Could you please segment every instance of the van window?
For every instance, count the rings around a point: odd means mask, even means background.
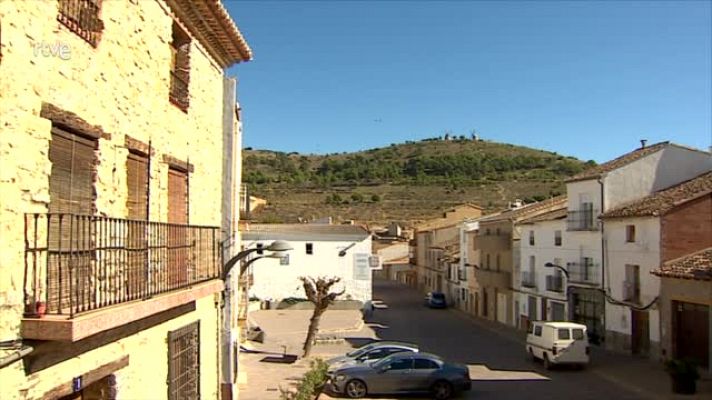
[[[561,340],[569,340],[570,338],[570,333],[569,329],[558,329],[558,339]]]
[[[584,338],[584,330],[582,329],[573,329],[573,339],[576,340],[583,340]]]
[[[536,327],[535,325],[535,330],[534,332],[535,336],[541,336],[542,332],[542,326],[538,325]]]

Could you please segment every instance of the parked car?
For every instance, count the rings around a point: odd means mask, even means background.
[[[585,366],[589,361],[590,348],[586,332],[586,326],[579,324],[568,322],[558,322],[534,321],[529,325],[526,346],[526,350],[532,358],[538,359],[542,359],[546,368],[550,369],[552,365],[559,364],[572,364],[580,366]]]
[[[347,365],[335,371],[329,372],[330,389],[337,394],[343,394],[350,398],[361,398],[367,395],[418,393],[431,393],[434,398],[440,400],[449,398],[459,392],[471,389],[471,381],[468,369],[465,365],[446,362],[438,356],[426,353],[405,352],[395,354],[372,363],[364,363]]]
[[[447,302],[444,293],[440,292],[431,292],[426,295],[425,301],[426,305],[432,308],[447,308]]]
[[[418,352],[419,348],[417,344],[395,341],[379,341],[367,344],[356,349],[344,355],[326,360],[330,370],[334,370],[339,368],[344,365],[352,363],[369,362],[375,361],[396,353],[403,352]]]

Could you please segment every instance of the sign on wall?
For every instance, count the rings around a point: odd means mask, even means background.
[[[370,255],[369,258],[369,266],[371,270],[381,270],[382,268],[382,261],[380,256],[376,255]]]
[[[370,264],[369,260],[371,255],[367,253],[354,253],[354,264],[353,279],[358,280],[369,280],[371,276],[371,271]]]

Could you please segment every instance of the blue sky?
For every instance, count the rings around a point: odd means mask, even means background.
[[[709,1],[634,1],[630,2],[594,1],[262,1],[226,0],[225,4],[254,51],[254,61],[232,67],[228,73],[239,77],[238,95],[244,114],[244,147],[319,154],[365,149],[441,135],[448,131],[458,135],[476,130],[484,139],[545,149],[587,160],[605,161],[638,147],[641,137],[652,143],[664,140],[706,149],[712,144],[712,11]]]

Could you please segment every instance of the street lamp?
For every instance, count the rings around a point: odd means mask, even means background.
[[[242,265],[240,269],[240,277],[244,273],[251,264],[260,259],[265,258],[277,258],[287,251],[292,250],[292,246],[288,242],[280,240],[276,240],[265,247],[258,247],[246,249],[239,252],[224,264],[221,274],[221,278],[224,282],[223,297],[223,309],[222,352],[222,380],[221,385],[222,399],[229,400],[233,398],[233,382],[236,378],[235,359],[237,355],[233,350],[234,337],[232,330],[232,291],[230,273],[235,265],[253,253],[261,250],[273,252],[272,254],[262,255],[251,259]]]
[[[568,281],[569,277],[569,273],[566,269],[559,265],[551,263],[552,262],[546,262],[544,266],[548,268],[556,268],[560,270],[567,279]]]
[[[277,253],[269,256],[272,258],[278,257],[280,254],[293,249],[291,245],[287,242],[282,240],[277,240],[265,247],[253,248],[240,251],[237,255],[234,256],[224,264],[221,278],[224,282],[228,277],[228,275],[236,264],[252,253],[262,250],[265,251],[271,251]],[[257,257],[251,260],[245,265],[240,268],[240,276],[243,274],[249,264],[259,259],[267,257],[267,256],[260,256],[262,257]]]

